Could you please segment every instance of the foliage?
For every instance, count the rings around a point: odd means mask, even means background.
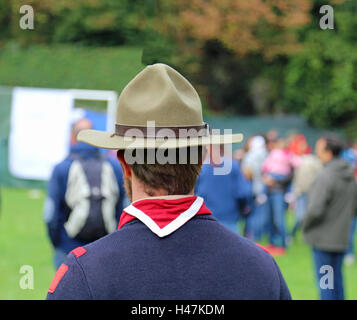
[[[356,118],[356,54],[357,2],[350,0],[321,1],[317,0],[286,1],[236,0],[232,1],[212,0],[172,1],[170,5],[163,6],[157,26],[162,33],[176,40],[176,50],[172,62],[184,69],[201,87],[209,106],[214,110],[228,110],[243,114],[291,112],[304,114],[313,125],[320,127],[343,125]],[[320,7],[326,4],[332,5],[335,13],[335,30],[321,30],[318,22],[322,16],[319,11]]]
[[[357,121],[356,97],[357,91],[356,78],[357,50],[357,3],[353,0],[186,0],[179,1],[171,0],[28,0],[26,4],[32,5],[35,12],[35,30],[21,30],[19,26],[19,7],[24,4],[22,0],[0,0],[0,48],[7,56],[9,46],[15,48],[13,61],[22,64],[19,54],[24,54],[26,63],[34,63],[39,70],[32,70],[36,80],[25,83],[44,83],[42,69],[47,68],[34,58],[30,58],[27,50],[19,49],[37,44],[56,45],[64,43],[74,45],[84,57],[92,59],[93,51],[87,55],[77,47],[84,46],[107,46],[132,45],[143,48],[142,64],[161,62],[171,64],[192,81],[210,110],[243,114],[260,114],[297,113],[305,115],[312,124],[319,127],[346,126],[349,136],[357,135],[354,125]],[[335,30],[323,30],[319,28],[320,7],[327,4],[333,5]],[[0,81],[7,84],[22,85],[24,75],[12,74],[12,69],[0,62]],[[105,61],[98,61],[98,79],[90,83],[97,88],[118,88],[110,78],[99,79],[101,65],[107,65]],[[47,75],[55,87],[64,87],[64,71],[59,66],[53,75]],[[71,65],[72,58],[80,65],[75,53],[64,58],[60,49],[58,63]],[[73,81],[84,81],[80,86],[86,85],[86,79]],[[78,67],[84,75],[88,72]]]
[[[9,1],[4,0],[0,0],[0,44],[2,40],[9,36],[9,28],[11,13],[11,5]]]
[[[23,0],[0,0],[0,9],[5,8],[4,19],[0,13],[0,28],[7,31],[8,38],[15,39],[23,45],[27,45],[35,43],[53,43],[74,42],[89,45],[117,45],[126,44],[141,40],[145,37],[145,31],[140,27],[142,17],[153,15],[154,0],[78,0],[74,1],[68,0],[29,0],[25,3],[32,6],[35,14],[35,29],[25,31],[19,28],[19,19],[21,16],[19,12],[20,7],[24,4]]]
[[[174,46],[172,42],[169,38],[163,37],[154,30],[152,32],[147,34],[144,44],[143,49],[142,62],[144,65],[148,65],[156,63],[165,63],[170,64]]]
[[[157,10],[156,30],[167,37],[175,40],[175,50],[171,60],[173,64],[183,70],[195,83],[211,109],[218,111],[231,111],[241,114],[250,114],[276,112],[278,108],[276,104],[281,84],[275,80],[277,75],[281,76],[281,69],[285,61],[284,56],[297,52],[301,47],[296,33],[296,29],[308,23],[310,18],[309,12],[311,5],[308,0],[290,1],[281,0],[277,1],[269,1],[257,0],[252,1],[238,0],[231,1],[211,0],[198,0],[186,1],[160,1]]]
[[[285,77],[284,97],[285,107],[290,111],[303,112],[315,126],[323,126],[342,125],[357,117],[357,81],[356,77],[357,71],[357,18],[357,2],[349,1],[335,7],[334,14],[335,29],[323,31],[315,27],[318,23],[318,16],[314,19],[316,23],[306,28],[302,34],[302,41],[304,45],[304,50],[290,58],[286,68]]]
[[[195,43],[189,43],[202,48],[202,44],[211,40],[219,40],[225,48],[230,50],[239,57],[243,57],[249,53],[260,53],[269,58],[278,54],[283,54],[296,51],[298,44],[294,29],[304,25],[309,22],[310,1],[306,0],[287,1],[283,0],[274,1],[270,0],[253,0],[249,1],[243,0],[184,0],[179,2],[174,1],[177,18],[173,21],[171,15],[163,22],[172,28],[166,30],[173,30],[178,41],[186,41],[190,39],[196,39]]]

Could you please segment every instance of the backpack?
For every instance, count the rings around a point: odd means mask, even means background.
[[[67,220],[64,225],[66,231],[69,237],[85,242],[92,242],[114,231],[117,227],[116,216],[116,208],[119,198],[119,190],[117,180],[112,165],[106,160],[100,156],[86,159],[74,155],[70,155],[73,161],[69,169],[67,185],[65,196],[65,201],[68,208]]]

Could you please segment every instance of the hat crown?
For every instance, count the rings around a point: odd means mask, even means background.
[[[119,98],[117,109],[117,115],[116,120],[118,124],[130,126],[147,126],[147,121],[155,121],[155,126],[171,127],[176,126],[194,126],[203,124],[202,109],[201,101],[197,92],[193,87],[182,75],[172,68],[167,65],[161,63],[148,66],[137,75],[123,90]]]

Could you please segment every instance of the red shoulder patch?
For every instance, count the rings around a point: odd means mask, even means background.
[[[77,258],[81,256],[87,252],[86,249],[83,248],[83,247],[79,247],[75,249],[70,252],[70,253],[74,254]]]
[[[64,264],[62,264],[58,269],[54,277],[48,290],[49,293],[54,293],[55,290],[61,280],[68,270],[68,266]]]
[[[270,252],[263,246],[258,243],[255,244],[266,252],[270,254]]]

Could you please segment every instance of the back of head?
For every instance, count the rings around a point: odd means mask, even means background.
[[[87,118],[83,118],[76,121],[76,122],[72,124],[71,133],[71,143],[73,144],[77,142],[77,137],[78,133],[82,130],[91,129],[93,128],[92,122],[88,119]]]
[[[331,133],[327,133],[321,138],[326,141],[325,150],[331,151],[332,154],[334,158],[336,158],[340,156],[341,152],[343,149],[344,145],[340,138],[337,134]]]
[[[129,165],[135,175],[143,185],[146,193],[151,196],[155,195],[155,190],[165,190],[168,195],[185,195],[190,193],[194,188],[201,169],[202,162],[204,157],[204,149],[201,145],[197,147],[192,147],[176,149],[138,149],[123,151],[119,150],[118,153],[124,155],[126,161]]]
[[[251,150],[257,150],[264,149],[266,145],[266,143],[264,137],[260,136],[254,136],[250,141],[249,146]]]

